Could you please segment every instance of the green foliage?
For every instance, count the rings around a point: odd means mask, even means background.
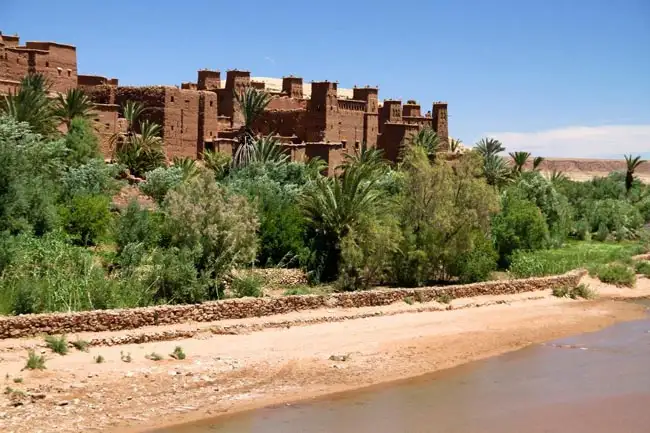
[[[596,239],[601,240],[605,240],[610,233],[614,233],[618,240],[627,239],[633,239],[636,235],[636,231],[643,225],[644,220],[638,208],[626,201],[613,199],[606,199],[591,201],[589,209],[585,211],[585,217],[589,224],[591,231],[598,230]]]
[[[32,232],[40,235],[55,228],[57,224],[56,200],[59,194],[58,184],[64,168],[62,162],[65,155],[65,148],[62,141],[44,142],[41,137],[32,133],[26,124],[17,122],[7,117],[0,117],[0,232],[7,230],[13,233]]]
[[[512,159],[513,165],[513,170],[515,173],[522,174],[524,166],[527,162],[531,155],[529,152],[524,152],[520,151],[518,152],[514,152],[508,153]]]
[[[458,255],[456,262],[453,265],[453,274],[457,275],[460,283],[471,283],[484,281],[488,280],[492,272],[496,270],[499,256],[495,250],[491,239],[482,234],[477,234],[473,241],[474,245],[473,249]]]
[[[165,161],[165,155],[162,149],[161,126],[148,120],[139,121],[139,133],[136,132],[135,126],[138,119],[144,109],[141,105],[128,101],[123,110],[128,123],[128,131],[126,135],[118,133],[111,138],[112,145],[114,149],[114,154],[117,162],[129,169],[134,176],[142,176],[146,173],[164,165]]]
[[[67,340],[65,334],[58,337],[51,335],[46,335],[45,340],[46,346],[56,353],[60,355],[66,355],[68,352],[68,345]]]
[[[484,158],[488,158],[497,155],[505,150],[505,148],[499,140],[492,138],[482,138],[475,146],[475,151],[480,154]]]
[[[100,354],[101,355],[96,355],[93,359],[95,363],[100,364],[105,362],[105,358]]]
[[[469,153],[461,157],[453,168],[444,162],[430,163],[426,154],[415,147],[405,155],[403,167],[405,174],[404,184],[399,199],[399,218],[402,231],[402,240],[392,262],[394,280],[398,285],[415,286],[438,280],[449,279],[457,269],[459,257],[474,250],[474,240],[481,234],[485,235],[489,230],[490,217],[498,208],[496,192],[480,177],[481,161],[477,154]]]
[[[635,269],[636,273],[641,274],[645,276],[650,278],[650,261],[638,261],[635,265]]]
[[[45,364],[45,357],[37,354],[31,349],[28,353],[28,357],[25,368],[31,370],[42,370],[46,369]]]
[[[171,190],[179,186],[184,181],[185,175],[183,168],[180,166],[175,165],[170,167],[159,167],[144,174],[146,181],[140,184],[140,190],[145,194],[154,199],[158,204],[162,203],[167,193]]]
[[[586,284],[581,284],[574,288],[566,287],[558,287],[554,288],[552,292],[553,296],[560,297],[560,298],[567,297],[575,300],[579,298],[587,299],[593,299],[597,297],[597,293]]]
[[[561,248],[533,251],[516,251],[512,256],[509,270],[516,278],[522,278],[562,274],[574,269],[589,268],[618,261],[629,261],[632,256],[643,252],[643,247],[638,243],[627,242],[621,243],[575,242],[570,242]]]
[[[59,94],[55,104],[53,114],[59,121],[65,123],[69,129],[76,120],[86,120],[90,118],[94,105],[90,99],[82,89],[74,88],[68,90],[65,94]]]
[[[20,90],[16,93],[5,96],[0,101],[0,114],[4,114],[12,118],[17,122],[24,122],[29,125],[30,130],[35,133],[46,137],[55,135],[57,124],[54,114],[54,106],[53,101],[48,95],[51,85],[44,75],[40,74],[29,74],[22,79],[20,85]]]
[[[78,339],[76,340],[71,342],[71,343],[78,351],[87,352],[90,345],[90,342],[89,342],[85,340]]]
[[[591,272],[600,279],[599,280],[605,283],[612,284],[619,286],[624,286],[633,287],[636,281],[636,277],[634,269],[623,263],[613,263],[596,266]]]
[[[258,232],[259,238],[259,248],[256,262],[263,266],[297,266],[303,263],[307,254],[304,238],[305,222],[298,203],[298,198],[305,186],[309,181],[309,173],[304,165],[295,163],[278,165],[253,163],[239,170],[232,172],[226,182],[230,190],[247,197],[256,209],[260,224]]]
[[[4,238],[1,247],[8,258],[0,272],[0,314],[19,314],[64,311],[76,311],[111,307],[113,297],[121,297],[122,291],[115,281],[108,280],[103,269],[91,252],[81,247],[72,246],[56,235],[48,235],[42,238],[23,236]]]
[[[230,167],[232,163],[232,157],[224,153],[217,151],[204,151],[203,156],[204,166],[214,173],[216,179],[218,180],[222,179],[228,175]]]
[[[160,361],[164,359],[163,356],[155,352],[151,352],[150,354],[145,355],[145,358],[149,360],[156,361]]]
[[[117,220],[117,224],[115,237],[118,253],[121,253],[124,248],[129,244],[142,244],[146,249],[150,249],[157,245],[161,236],[162,214],[144,209],[141,209],[138,203],[135,200],[130,203]]]
[[[99,146],[97,137],[91,125],[89,120],[81,117],[74,117],[69,125],[68,131],[64,138],[66,147],[68,148],[69,152],[66,158],[68,165],[75,166],[85,164],[94,159],[100,158]]]
[[[626,167],[626,171],[625,186],[626,192],[630,191],[633,185],[634,179],[634,175],[637,168],[645,161],[639,156],[634,157],[630,154],[631,155],[625,155]]]
[[[112,222],[112,217],[109,209],[110,199],[102,195],[76,195],[66,206],[61,208],[61,220],[67,233],[80,244],[86,246],[93,245],[97,245],[102,238],[106,235]]]
[[[259,297],[263,296],[262,287],[263,281],[259,276],[253,275],[246,275],[234,277],[231,283],[231,289],[234,296],[238,298],[245,297]]]
[[[211,176],[202,172],[197,178],[180,186],[167,194],[164,203],[165,219],[163,229],[164,242],[166,246],[188,251],[193,255],[196,270],[201,278],[210,281],[211,296],[217,296],[216,288],[221,284],[224,275],[235,267],[251,263],[255,258],[258,222],[254,209],[245,198],[227,192],[224,188],[216,184]]]
[[[544,248],[548,245],[549,234],[544,216],[540,210],[533,202],[521,198],[515,195],[505,194],[502,198],[502,211],[492,219],[492,234],[496,249],[499,255],[499,262],[502,267],[507,267],[511,261],[511,257],[517,250],[532,251]]]
[[[271,95],[264,91],[251,87],[247,87],[243,92],[235,92],[235,97],[238,107],[242,114],[244,123],[237,148],[234,155],[233,164],[238,167],[244,167],[256,159],[257,150],[255,135],[253,130],[253,126],[255,122],[271,101]]]
[[[308,295],[313,294],[313,292],[311,288],[307,286],[299,286],[297,287],[293,287],[286,290],[283,294],[283,296],[289,296]]]
[[[183,350],[181,346],[176,346],[174,350],[169,356],[177,360],[184,360],[186,357],[186,355]]]
[[[441,140],[435,131],[430,127],[426,127],[421,129],[408,140],[408,146],[412,146],[421,147],[426,152],[427,156],[431,161],[435,160],[436,156],[439,151],[441,144]]]
[[[69,167],[62,177],[62,195],[64,199],[69,199],[76,195],[112,195],[118,191],[120,183],[114,179],[119,170],[119,166],[104,163],[101,159],[90,159],[87,163],[77,166]]]

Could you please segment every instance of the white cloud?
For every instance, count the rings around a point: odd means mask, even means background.
[[[650,125],[608,125],[604,126],[577,126],[534,132],[492,132],[484,135],[499,139],[509,151],[527,151],[533,154],[549,157],[620,157],[624,154],[630,153],[637,154],[650,152]]]

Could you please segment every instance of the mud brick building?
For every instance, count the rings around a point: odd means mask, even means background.
[[[14,92],[18,89],[20,79],[30,73],[43,73],[52,82],[52,92],[63,92],[76,87],[83,89],[96,104],[94,122],[106,156],[110,156],[109,139],[115,132],[124,131],[126,125],[120,110],[126,100],[141,101],[147,108],[145,117],[161,125],[165,150],[170,159],[176,156],[200,158],[205,149],[231,153],[236,149],[236,137],[244,122],[234,94],[251,87],[267,91],[273,98],[254,126],[259,133],[276,135],[293,161],[319,156],[328,163],[330,170],[339,164],[346,152],[353,152],[363,144],[382,149],[386,158],[393,161],[397,160],[401,145],[413,134],[425,127],[432,127],[448,146],[448,132],[447,103],[435,101],[425,115],[417,101],[386,100],[380,104],[378,88],[370,86],[340,89],[337,82],[325,81],[303,82],[302,78],[290,75],[282,78],[251,77],[251,72],[243,70],[228,70],[223,78],[220,71],[199,70],[195,82],[186,82],[178,86],[120,86],[118,79],[77,73],[76,47],[53,42],[27,42],[21,47],[18,37],[0,34],[0,94]]]

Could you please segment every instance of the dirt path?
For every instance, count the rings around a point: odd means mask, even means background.
[[[414,311],[447,307],[439,304],[405,304],[350,310],[318,310],[273,317],[229,321],[229,325],[240,325],[240,335],[214,335],[207,323],[189,339],[91,348],[88,353],[73,350],[66,356],[59,356],[42,347],[42,339],[0,340],[0,362],[3,386],[17,390],[0,396],[0,431],[17,433],[99,431],[119,432],[219,415],[275,403],[297,400],[418,375],[568,335],[600,329],[618,321],[640,318],[644,314],[642,306],[618,301],[611,298],[650,296],[650,280],[640,278],[635,289],[618,289],[587,278],[587,282],[601,294],[600,300],[576,301],[555,298],[545,291],[517,295],[454,300],[450,311]],[[47,356],[46,371],[21,371],[25,364],[26,349],[31,347]],[[246,333],[246,329],[263,329],[265,323],[288,323],[292,320],[326,323],[270,329]],[[169,358],[175,346],[182,346],[188,358],[180,361]],[[98,333],[79,336],[85,339],[119,337],[120,333]],[[164,355],[164,360],[155,362],[144,357],[152,352]],[[130,354],[132,362],[121,361],[121,354]],[[176,329],[198,329],[191,325],[176,325]],[[104,363],[93,362],[97,354],[104,357]],[[354,320],[354,315],[378,315]]]

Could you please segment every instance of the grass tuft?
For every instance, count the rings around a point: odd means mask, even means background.
[[[51,335],[45,336],[45,342],[48,348],[49,348],[54,352],[60,355],[66,355],[68,352],[68,345],[65,334],[58,337]]]
[[[590,271],[591,274],[595,276],[601,281],[608,284],[612,284],[617,286],[634,287],[636,280],[636,275],[634,269],[627,265],[622,263],[610,263],[612,264],[601,265],[593,267]]]
[[[100,364],[105,362],[105,358],[102,355],[98,355],[93,358],[95,363]]]
[[[45,370],[45,357],[41,355],[37,355],[32,349],[28,353],[28,357],[25,368],[31,370]]]
[[[121,351],[120,354],[120,358],[122,362],[128,363],[132,362],[132,358],[130,352],[126,354],[123,354],[125,353]]]
[[[21,377],[15,377],[14,379],[13,377],[13,382],[16,383],[23,383],[23,378]]]
[[[635,265],[635,269],[636,273],[643,275],[650,278],[650,261],[637,261]]]
[[[171,357],[178,360],[182,360],[186,358],[186,354],[184,352],[181,346],[176,346],[174,350],[170,355],[170,357]]]
[[[90,343],[87,341],[78,339],[70,343],[78,350],[84,352],[88,352],[88,347],[89,349]]]
[[[253,275],[248,275],[244,276],[238,276],[233,279],[231,285],[231,289],[234,297],[240,298],[243,297],[262,297],[263,293],[262,289],[263,281],[259,276]]]
[[[159,354],[155,352],[153,352],[144,356],[146,357],[144,358],[154,361],[159,361],[163,360],[163,357]]]
[[[408,296],[403,299],[405,303],[409,305],[413,305],[415,301],[413,297],[412,296]]]

